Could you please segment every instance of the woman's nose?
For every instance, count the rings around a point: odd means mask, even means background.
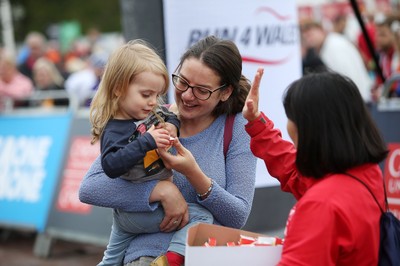
[[[193,93],[193,90],[190,86],[187,90],[181,93],[181,97],[185,99],[191,100],[195,99],[195,97]]]

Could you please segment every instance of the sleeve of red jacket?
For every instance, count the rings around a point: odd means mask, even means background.
[[[250,148],[254,155],[264,161],[270,175],[278,179],[281,185],[282,190],[293,194],[297,200],[304,194],[307,189],[307,184],[305,179],[300,177],[295,164],[296,158],[296,149],[292,143],[282,139],[281,133],[278,129],[274,129],[274,125],[272,121],[267,118],[264,113],[261,113],[260,117],[253,121],[246,124],[246,132],[251,136]]]

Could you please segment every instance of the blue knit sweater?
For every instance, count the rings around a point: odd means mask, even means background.
[[[233,135],[225,161],[223,150],[223,138],[226,115],[220,116],[206,129],[195,136],[180,138],[180,142],[191,151],[203,172],[215,181],[211,194],[203,201],[199,200],[194,189],[180,172],[174,171],[174,182],[181,191],[187,202],[199,203],[206,208],[213,214],[215,223],[230,227],[239,228],[244,226],[250,213],[255,189],[256,159],[251,152],[249,144],[250,139],[243,126],[248,123],[239,112],[236,116],[233,128]],[[158,207],[158,203],[149,203],[149,197],[157,181],[151,181],[143,183],[135,184],[120,178],[112,179],[107,177],[101,168],[99,157],[92,165],[85,177],[80,187],[79,196],[82,202],[98,206],[114,208],[135,212],[144,211],[152,211]],[[128,263],[142,256],[149,256],[156,257],[166,252],[173,233],[141,234],[133,240],[126,252],[124,263]]]

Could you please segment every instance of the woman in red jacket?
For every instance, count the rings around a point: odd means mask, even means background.
[[[364,185],[347,174],[351,174],[365,183],[379,200],[384,209],[384,195],[382,173],[378,165],[387,155],[386,145],[372,119],[355,84],[349,79],[335,73],[324,72],[306,75],[289,86],[285,94],[283,102],[286,114],[288,118],[287,129],[293,143],[282,139],[280,131],[274,128],[274,123],[258,109],[259,94],[258,90],[263,71],[259,68],[242,114],[248,121],[246,129],[251,138],[251,150],[258,157],[263,159],[270,174],[279,180],[283,191],[292,193],[298,201],[289,214],[282,256],[279,265],[352,265],[377,265],[379,242],[379,222],[381,211],[371,195]]]

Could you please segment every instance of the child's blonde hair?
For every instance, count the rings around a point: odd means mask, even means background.
[[[148,43],[142,40],[134,40],[128,42],[112,53],[105,67],[105,70],[98,88],[90,107],[90,121],[92,125],[92,144],[99,140],[104,129],[108,121],[113,118],[118,110],[118,103],[121,97],[125,97],[126,91],[136,75],[146,71],[149,71],[163,76],[165,80],[165,85],[162,94],[165,95],[169,86],[169,77],[167,69],[162,59]],[[162,100],[160,96],[160,101]]]

